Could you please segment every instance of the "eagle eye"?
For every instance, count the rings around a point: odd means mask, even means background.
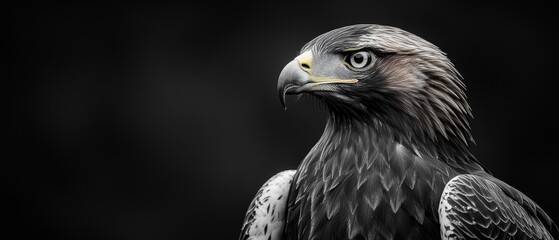
[[[372,53],[368,51],[356,51],[358,52],[353,52],[348,54],[345,58],[345,62],[353,69],[355,70],[359,70],[364,68],[368,66],[372,63],[373,57]]]

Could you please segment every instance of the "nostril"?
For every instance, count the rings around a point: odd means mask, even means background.
[[[300,65],[302,66],[301,67],[306,70],[310,70],[310,66],[308,64],[304,63]]]

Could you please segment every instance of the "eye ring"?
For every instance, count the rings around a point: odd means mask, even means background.
[[[373,59],[373,56],[371,52],[362,50],[364,51],[362,51],[352,52],[345,57],[345,61],[349,67],[355,70],[360,70],[365,68],[371,64]]]

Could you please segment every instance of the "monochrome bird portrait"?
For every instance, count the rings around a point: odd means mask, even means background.
[[[284,107],[286,95],[308,94],[322,102],[328,110],[328,119],[322,136],[296,169],[283,171],[269,179],[256,194],[247,211],[240,236],[241,240],[325,239],[559,239],[557,225],[534,201],[513,187],[493,176],[472,153],[471,148],[474,143],[469,122],[472,117],[461,75],[445,54],[436,46],[413,34],[395,27],[367,24],[361,24],[334,29],[315,38],[302,47],[298,56],[286,65],[279,75],[277,92]]]

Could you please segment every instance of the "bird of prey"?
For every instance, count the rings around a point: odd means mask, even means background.
[[[325,129],[319,140],[296,169],[279,173],[266,182],[258,192],[250,205],[243,224],[240,239],[264,239],[268,240],[297,239],[497,239],[559,239],[557,226],[537,204],[521,192],[493,176],[473,155],[470,149],[473,142],[469,124],[471,110],[466,100],[465,87],[460,74],[442,51],[438,47],[415,35],[395,27],[365,24],[339,28],[323,34],[304,45],[298,56],[284,67],[279,76],[277,92],[285,108],[285,94],[308,94],[317,98],[327,106],[329,114]]]

